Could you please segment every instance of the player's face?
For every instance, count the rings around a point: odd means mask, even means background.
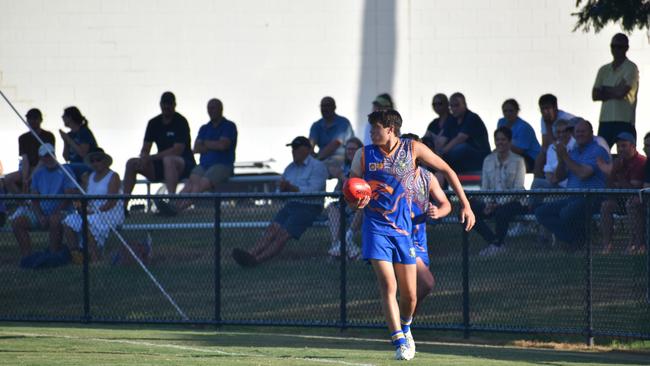
[[[434,112],[438,115],[440,115],[446,112],[448,113],[449,111],[449,104],[442,99],[444,98],[438,97],[434,97],[432,101],[432,105]]]
[[[384,145],[390,140],[390,135],[393,131],[392,127],[384,127],[378,123],[374,123],[371,127],[370,133],[373,144],[378,145]]]

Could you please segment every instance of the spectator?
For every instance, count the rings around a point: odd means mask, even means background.
[[[456,136],[445,144],[441,151],[443,159],[457,172],[466,172],[480,170],[483,164],[483,160],[490,152],[490,147],[486,128],[481,118],[475,113],[468,109],[464,95],[458,92],[451,95],[450,100],[451,111],[456,121],[458,132]]]
[[[621,132],[617,137],[617,155],[612,164],[597,158],[598,167],[607,175],[607,187],[614,189],[639,189],[643,186],[644,174],[644,167],[646,163],[646,157],[638,153],[636,149],[636,139],[630,132]],[[602,252],[607,255],[612,249],[613,214],[617,212],[627,214],[628,227],[632,230],[631,242],[627,246],[626,253],[633,254],[645,247],[644,238],[645,218],[643,212],[643,207],[639,197],[635,195],[626,199],[624,203],[617,200],[618,196],[612,196],[603,202],[601,209],[601,231],[603,247]]]
[[[639,71],[636,65],[626,57],[626,53],[629,48],[628,38],[625,34],[619,33],[612,37],[610,47],[613,58],[612,62],[604,65],[599,70],[592,91],[592,100],[597,101],[602,101],[599,122],[598,135],[604,137],[610,148],[615,142],[618,135],[622,132],[630,132],[636,139],[635,114],[639,84]]]
[[[391,96],[387,93],[382,93],[376,97],[372,103],[372,110],[373,112],[377,111],[394,110],[395,106]],[[363,140],[364,145],[372,144],[370,133],[371,128],[369,124],[365,126]]]
[[[310,129],[309,138],[313,146],[318,146],[317,158],[322,161],[326,161],[328,165],[333,164],[342,166],[344,158],[345,152],[343,144],[350,138],[354,136],[352,126],[347,118],[340,116],[335,113],[336,107],[335,100],[330,97],[325,97],[321,99],[320,107],[322,118],[312,124]]]
[[[124,220],[123,200],[94,199],[88,202],[87,212],[88,216],[88,229],[91,234],[88,239],[90,260],[95,262],[99,257],[97,248],[103,249],[105,242],[109,235],[112,228],[122,224]],[[103,149],[97,147],[86,154],[85,161],[92,168],[92,172],[84,177],[83,186],[87,195],[121,194],[119,174],[110,169],[113,160],[111,156],[105,153]],[[73,249],[82,247],[77,241],[82,229],[82,218],[76,211],[66,216],[63,222],[64,236],[67,242]]]
[[[37,138],[30,131],[21,135],[18,140],[19,148],[20,163],[19,170],[8,174],[5,178],[6,188],[9,193],[27,193],[29,190],[31,176],[39,163],[39,148],[41,144]],[[26,117],[27,122],[32,130],[38,135],[43,142],[50,143],[54,148],[55,144],[55,138],[52,133],[41,128],[42,120],[42,115],[39,109],[33,108],[27,112]]]
[[[457,135],[457,123],[449,108],[449,100],[445,94],[437,94],[433,97],[432,104],[433,110],[439,116],[428,125],[427,130],[422,140],[422,142],[426,145],[433,151],[440,155],[445,144]]]
[[[357,150],[363,147],[362,141],[355,137],[351,137],[345,144],[345,161],[342,169],[337,167],[330,167],[330,176],[339,179],[335,191],[341,191],[344,182],[349,176],[350,169],[352,160]],[[351,209],[346,204],[345,209],[346,220],[349,224],[349,228],[346,232],[347,254],[348,258],[353,259],[357,259],[361,254],[359,246],[352,240],[355,232],[360,230],[363,215],[362,211],[355,211]],[[332,244],[328,252],[329,256],[340,257],[341,243],[339,239],[340,207],[341,202],[336,202],[329,205],[326,209],[327,213]]]
[[[143,175],[152,182],[164,182],[169,194],[175,194],[178,180],[187,178],[196,164],[191,149],[191,142],[189,125],[185,117],[175,111],[176,104],[174,94],[170,92],[164,92],[161,97],[160,106],[162,113],[149,121],[146,130],[139,158],[130,158],[126,165],[124,177],[124,194],[131,194],[138,173]],[[157,153],[152,155],[150,153],[154,142],[157,148]]]
[[[82,175],[91,171],[91,168],[84,163],[85,157],[90,150],[97,148],[97,142],[92,132],[89,128],[87,119],[81,113],[77,107],[73,106],[64,109],[62,117],[65,126],[71,130],[67,133],[62,130],[58,130],[64,142],[63,157],[69,163],[65,165],[71,169],[76,177],[77,181],[81,181]]]
[[[545,164],[543,170],[545,175],[544,178],[535,178],[532,188],[565,188],[567,183],[566,179],[562,181],[558,181],[556,178],[555,173],[558,163],[558,159],[556,149],[556,144],[562,144],[567,150],[571,150],[575,145],[575,140],[572,135],[573,131],[573,127],[567,120],[561,119],[555,122],[552,129],[555,140],[553,144],[549,145],[546,154]]]
[[[234,166],[238,132],[235,123],[223,117],[223,103],[218,99],[211,99],[207,105],[207,110],[210,120],[200,128],[198,135],[195,141],[194,152],[201,154],[200,163],[192,171],[187,182],[180,193],[200,193],[216,189],[219,184],[227,181],[234,173]],[[165,214],[169,216],[176,214],[178,210],[186,209],[192,202],[185,200],[173,204],[160,200],[156,200],[157,207]]]
[[[496,150],[487,156],[483,162],[481,182],[481,190],[490,191],[524,190],[524,181],[526,170],[524,158],[512,151],[513,131],[506,126],[500,126],[494,133]],[[490,196],[487,201],[478,200],[474,199],[470,201],[472,205],[472,209],[476,214],[476,230],[489,245],[478,253],[482,256],[493,256],[506,250],[503,244],[512,218],[528,211],[527,205],[522,204],[520,200],[513,199],[509,197],[500,197]],[[496,233],[486,224],[485,219],[495,217],[496,227]]]
[[[610,161],[607,151],[594,140],[592,125],[588,121],[580,120],[574,130],[574,137],[576,141],[576,147],[568,151],[563,144],[555,144],[558,157],[558,165],[555,173],[557,181],[567,180],[567,189],[590,189],[605,188],[605,176],[598,166],[597,158],[601,158],[606,162]],[[576,195],[568,198],[544,204],[536,208],[535,213],[537,220],[560,240],[573,245],[573,249],[578,249],[583,246],[585,238],[585,213],[594,213],[600,205],[595,202],[587,206],[588,200],[581,196]],[[592,201],[598,201],[593,197]]]
[[[5,223],[6,219],[6,207],[5,202],[4,200],[0,200],[0,227],[3,227]],[[5,196],[6,194],[4,179],[0,179],[0,196]],[[0,175],[4,174],[3,173],[3,167],[1,161],[0,163]]]
[[[644,188],[650,188],[650,159],[647,159],[646,162],[644,169]],[[644,137],[644,147],[643,149],[646,155],[646,157],[650,156],[650,132],[648,132]]]
[[[258,265],[270,259],[279,253],[290,238],[299,239],[306,229],[312,225],[317,216],[321,213],[323,206],[322,199],[291,199],[285,205],[276,215],[273,221],[253,248],[249,251],[238,248],[234,249],[232,253],[233,258],[240,266],[249,267]],[[289,164],[285,170],[279,183],[280,192],[300,192],[304,193],[317,192],[323,192],[328,174],[327,169],[323,163],[311,156],[311,141],[305,137],[299,135],[288,146],[292,147],[293,162]]]
[[[568,121],[576,116],[558,109],[558,102],[556,97],[551,94],[544,94],[539,99],[538,103],[542,117],[540,123],[542,138],[541,150],[536,159],[535,164],[535,177],[544,177],[543,168],[548,147],[555,141],[552,131],[555,122],[561,119]]]
[[[540,145],[533,129],[529,124],[518,116],[520,108],[518,102],[514,99],[507,99],[502,105],[503,118],[498,120],[497,127],[505,126],[511,129],[512,133],[512,139],[511,148],[513,152],[520,155],[524,158],[526,165],[526,172],[533,172],[535,160],[540,152]]]
[[[31,200],[31,206],[21,206],[11,216],[13,232],[18,242],[22,258],[19,265],[23,268],[33,268],[45,265],[60,265],[69,262],[70,256],[66,248],[61,245],[61,219],[69,207],[69,202],[65,200]],[[73,182],[66,176],[63,170],[58,164],[54,157],[54,148],[52,144],[46,143],[39,148],[38,153],[43,167],[34,172],[31,182],[31,194],[48,195],[70,193],[75,193]],[[32,253],[32,245],[29,230],[39,228],[49,230],[49,249],[43,252]]]

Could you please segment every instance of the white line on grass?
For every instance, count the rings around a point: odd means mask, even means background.
[[[166,343],[155,343],[140,341],[121,339],[113,339],[90,337],[83,337],[64,335],[15,332],[0,331],[0,334],[5,335],[38,338],[54,338],[75,340],[82,341],[90,341],[110,343],[123,344],[152,347],[166,348],[207,353],[214,353],[227,356],[234,356],[268,358],[282,359],[286,361],[287,357],[277,357],[266,355],[259,355],[228,352],[213,348],[185,346],[181,345]],[[301,357],[291,357],[291,359],[319,363],[337,364],[349,366],[375,366],[372,364],[356,363],[338,360],[333,360],[317,358]],[[254,333],[245,333],[249,335]]]

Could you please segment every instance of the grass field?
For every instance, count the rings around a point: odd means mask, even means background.
[[[342,333],[330,329],[280,328],[273,329],[224,327],[215,331],[204,328],[114,326],[90,326],[0,323],[0,365],[237,365],[336,365],[357,366],[394,364],[392,348],[381,332],[366,330],[347,331]],[[594,349],[557,349],[524,347],[516,346],[516,342],[497,343],[493,341],[482,345],[436,340],[425,331],[416,336],[418,353],[409,365],[608,365],[646,365],[650,363],[650,344],[645,344],[645,350],[622,351],[600,346]]]

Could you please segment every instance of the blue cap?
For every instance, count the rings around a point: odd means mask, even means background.
[[[636,145],[636,138],[631,133],[627,132],[622,132],[618,134],[616,140],[617,142],[623,140],[623,141],[627,141],[631,143]]]

